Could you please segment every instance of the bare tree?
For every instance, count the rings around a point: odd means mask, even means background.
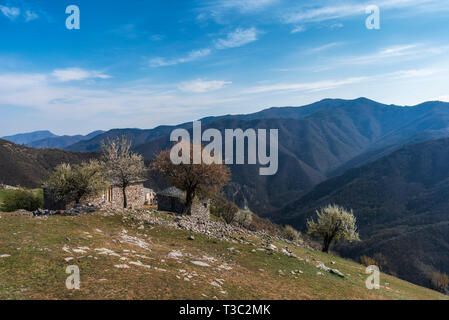
[[[174,186],[186,192],[185,214],[190,214],[193,201],[195,197],[199,195],[204,196],[211,196],[217,193],[223,186],[227,184],[230,178],[230,171],[228,167],[220,163],[205,164],[204,162],[200,164],[193,164],[193,153],[190,154],[190,164],[175,164],[171,161],[170,154],[170,150],[166,150],[161,152],[156,158],[152,165],[152,169],[158,172],[168,180]]]
[[[103,156],[105,161],[105,165],[107,176],[111,184],[122,189],[123,197],[123,207],[127,209],[127,200],[126,189],[132,184],[146,179],[147,169],[145,166],[143,157],[131,150],[133,144],[124,135],[120,138],[110,139],[102,143]]]
[[[337,241],[343,239],[351,242],[360,240],[356,225],[356,219],[352,211],[347,211],[343,208],[336,205],[328,205],[328,206],[316,212],[318,217],[317,222],[310,220],[307,221],[309,235],[317,236],[323,238],[323,246],[322,251],[327,253],[333,240]]]

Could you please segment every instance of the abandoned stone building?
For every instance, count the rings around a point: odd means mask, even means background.
[[[87,204],[95,206],[102,209],[123,208],[124,199],[123,198],[123,192],[121,188],[116,186],[112,186],[97,196],[82,200],[81,204]],[[143,187],[143,182],[135,182],[126,188],[127,204],[127,208],[139,209],[146,205],[155,205],[155,191]],[[44,209],[51,210],[64,210],[74,204],[65,203],[64,201],[55,201],[52,196],[47,187],[43,185],[44,195]]]
[[[166,211],[174,213],[179,215],[183,214],[185,207],[185,192],[182,191],[175,187],[170,187],[156,194],[156,198],[159,211]],[[193,202],[190,214],[191,216],[203,219],[210,219],[210,200],[201,200],[197,198]]]
[[[145,205],[148,205],[153,206],[157,204],[156,198],[156,194],[153,190],[148,188],[144,188],[143,190],[145,197]]]

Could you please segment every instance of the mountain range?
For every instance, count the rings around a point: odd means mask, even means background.
[[[231,165],[232,183],[224,189],[226,197],[242,207],[247,206],[260,215],[279,223],[290,224],[305,232],[305,221],[319,208],[332,202],[353,209],[358,221],[362,241],[354,245],[343,244],[335,246],[334,251],[357,260],[362,255],[384,254],[389,262],[389,270],[402,278],[427,286],[427,274],[433,270],[449,273],[449,212],[449,199],[449,138],[449,103],[434,101],[412,106],[386,105],[364,98],[354,100],[326,99],[307,106],[271,108],[250,115],[227,115],[202,119],[203,129],[216,128],[222,132],[226,129],[279,129],[279,170],[275,176],[259,176],[259,165]],[[97,134],[89,139],[83,139],[59,148],[69,150],[55,156],[77,162],[84,156],[89,157],[101,149],[101,142],[109,138],[125,135],[133,141],[133,149],[144,156],[147,162],[151,162],[157,153],[172,146],[168,136],[174,128],[191,130],[192,122],[171,126],[161,126],[150,130],[132,129],[116,129]],[[158,177],[150,176],[150,186],[157,189],[165,185]],[[27,141],[36,145],[45,146],[42,142]],[[29,184],[37,184],[35,174]],[[0,148],[0,155],[9,151]],[[44,148],[36,153],[49,152]],[[19,179],[25,184],[26,176]],[[43,139],[56,139],[52,136]]]
[[[105,132],[101,130],[97,130],[87,135],[77,135],[71,136],[67,135],[61,136],[56,135],[49,131],[37,131],[35,132],[18,134],[10,136],[3,137],[0,139],[7,140],[13,142],[17,144],[24,145],[30,147],[42,149],[64,149],[78,142],[86,140],[90,140],[99,135]]]

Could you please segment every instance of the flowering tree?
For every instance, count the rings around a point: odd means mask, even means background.
[[[147,169],[145,166],[143,157],[139,154],[132,152],[131,148],[132,144],[124,135],[120,138],[110,139],[102,143],[102,147],[105,164],[106,174],[111,184],[122,189],[123,197],[123,207],[127,209],[127,200],[126,189],[133,183],[144,180],[146,179]]]
[[[323,238],[323,246],[322,251],[327,253],[333,240],[337,241],[343,239],[350,242],[355,241],[360,241],[359,235],[357,231],[356,223],[356,219],[352,211],[348,211],[343,208],[336,205],[329,205],[316,212],[318,218],[316,222],[312,219],[307,221],[309,235],[317,236]]]

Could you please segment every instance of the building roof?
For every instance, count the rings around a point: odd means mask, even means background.
[[[162,191],[157,193],[159,195],[173,197],[179,198],[183,198],[184,196],[184,192],[181,190],[175,187],[170,187]]]

